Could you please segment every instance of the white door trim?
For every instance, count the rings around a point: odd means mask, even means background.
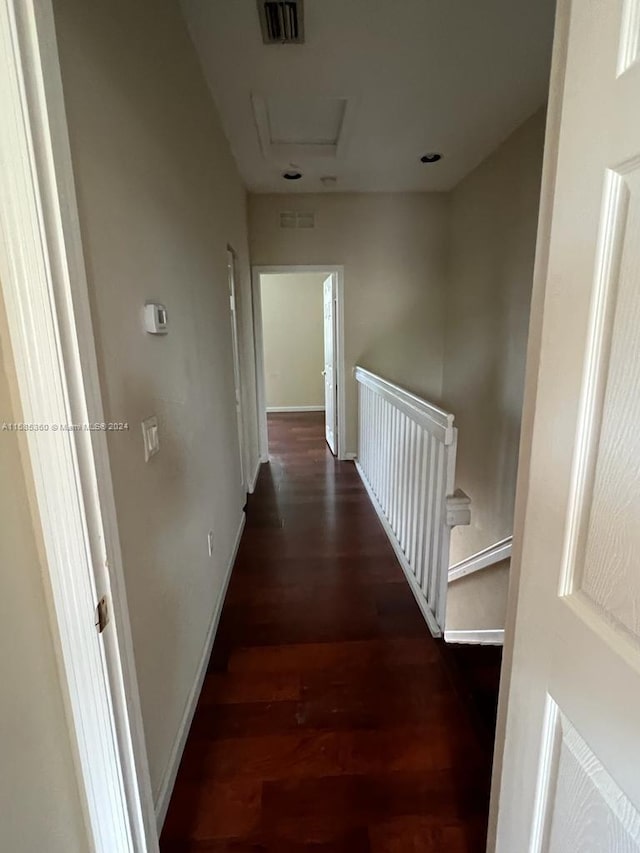
[[[326,444],[336,457],[338,448],[337,431],[338,402],[337,397],[337,319],[336,315],[337,295],[337,276],[333,273],[324,278],[322,286],[323,304],[322,322],[323,326],[323,368],[322,372],[324,393],[325,412],[324,423]]]
[[[227,244],[228,266],[228,281],[230,305],[230,318],[232,334],[232,350],[234,373],[234,389],[236,400],[236,409],[241,475],[241,485],[245,495],[250,491],[249,471],[247,462],[244,405],[244,389],[245,381],[241,353],[241,324],[239,318],[239,309],[237,271],[237,254],[231,245]]]
[[[254,332],[256,363],[256,384],[260,457],[263,462],[268,460],[267,412],[265,386],[262,314],[260,279],[260,274],[318,273],[335,274],[337,282],[336,319],[336,367],[338,418],[337,458],[341,460],[348,458],[346,452],[346,416],[345,412],[346,400],[344,329],[344,265],[261,265],[252,267],[252,282],[254,313]]]
[[[133,654],[105,431],[60,431],[60,425],[102,423],[103,415],[52,8],[50,0],[0,0],[0,159],[4,167],[0,171],[0,279],[6,308],[24,423],[49,425],[47,430],[26,433],[46,556],[45,569],[52,593],[52,622],[61,650],[60,680],[66,690],[71,735],[76,747],[79,788],[84,796],[89,842],[95,853],[146,853],[159,850]],[[102,594],[108,598],[111,619],[100,636],[95,628],[95,606]]]
[[[561,117],[567,56],[571,0],[557,0],[545,135],[540,200],[528,337],[524,394],[518,464],[518,473],[514,513],[514,526],[500,688],[498,706],[492,776],[488,828],[487,853],[493,853],[496,847],[498,815],[504,756],[509,695],[513,663],[515,628],[520,582],[523,534],[525,529],[534,420],[538,389],[538,377],[541,354],[543,313],[548,267],[553,205],[555,191]]]

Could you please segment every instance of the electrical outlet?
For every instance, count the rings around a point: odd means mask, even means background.
[[[207,537],[208,551],[210,558],[213,554],[213,549],[214,535],[213,531],[209,531]]]

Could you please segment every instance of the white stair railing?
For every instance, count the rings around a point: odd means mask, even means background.
[[[454,426],[454,416],[364,369],[357,366],[355,373],[359,391],[359,440],[356,466],[380,518],[432,634],[441,637],[444,626],[448,578],[450,531],[453,526],[470,523],[469,499],[462,491],[454,492],[457,430]]]

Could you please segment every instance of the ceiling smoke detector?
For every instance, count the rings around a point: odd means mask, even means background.
[[[303,0],[257,0],[257,4],[263,40],[264,44],[304,44],[304,27]]]

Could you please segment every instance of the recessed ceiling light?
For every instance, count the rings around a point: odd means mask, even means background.
[[[429,152],[420,157],[420,161],[423,163],[433,163],[438,161],[442,158],[442,154],[434,152]]]
[[[298,171],[286,171],[282,173],[282,176],[285,180],[294,181],[298,180],[302,178],[302,173]]]

